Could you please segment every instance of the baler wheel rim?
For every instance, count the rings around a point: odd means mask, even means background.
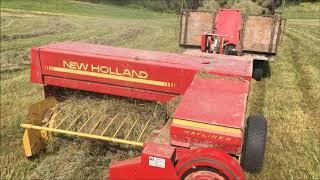
[[[186,171],[184,174],[181,179],[184,180],[204,180],[202,179],[211,180],[228,180],[228,178],[221,172],[211,167],[199,166],[201,167],[195,167]]]

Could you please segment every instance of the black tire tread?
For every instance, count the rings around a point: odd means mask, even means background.
[[[245,141],[243,147],[244,148],[242,154],[241,161],[241,165],[244,169],[245,171],[253,173],[256,173],[261,171],[263,164],[266,143],[267,133],[267,123],[266,119],[262,116],[258,116],[256,115],[254,116],[250,116],[247,121],[247,125],[245,135]]]
[[[257,81],[261,81],[263,77],[263,74],[264,72],[262,68],[255,68],[253,74],[253,78]]]

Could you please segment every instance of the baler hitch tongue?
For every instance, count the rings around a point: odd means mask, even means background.
[[[52,97],[46,99],[31,106],[27,119],[21,126],[25,130],[23,138],[23,144],[26,156],[29,157],[35,155],[43,148],[44,148],[49,137],[49,132],[54,133],[85,138],[95,139],[107,141],[113,143],[117,143],[130,145],[138,147],[142,147],[145,136],[145,132],[149,132],[149,127],[156,119],[151,118],[146,121],[142,121],[139,116],[129,121],[130,117],[129,113],[123,120],[119,111],[117,114],[108,116],[109,115],[94,112],[84,111],[80,113],[74,118],[70,120],[69,113],[65,107],[59,105],[56,99]],[[125,122],[127,127],[124,127]]]

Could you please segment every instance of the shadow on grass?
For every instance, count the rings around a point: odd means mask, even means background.
[[[250,106],[249,110],[249,114],[252,115],[264,115],[265,100],[266,92],[266,80],[258,81],[253,80],[252,85],[253,86],[251,89],[249,100],[249,106]]]
[[[265,64],[263,77],[266,78],[270,78],[272,74],[270,63],[272,62],[268,61],[265,63]]]

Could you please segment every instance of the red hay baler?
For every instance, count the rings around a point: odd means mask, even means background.
[[[126,144],[142,147],[142,155],[136,158],[112,163],[109,172],[111,179],[244,179],[245,177],[243,169],[250,172],[257,172],[261,170],[263,161],[267,127],[265,118],[261,116],[250,116],[246,119],[247,100],[250,89],[253,61],[248,57],[230,56],[215,54],[212,59],[180,54],[112,47],[81,43],[67,43],[49,44],[47,45],[32,49],[31,72],[31,82],[44,84],[46,100],[32,106],[27,121],[20,126],[26,129],[23,140],[26,156],[32,156],[40,151],[48,137],[47,132],[60,133],[69,135],[102,140],[114,143]],[[57,94],[57,89],[66,88],[154,101],[165,103],[180,95],[182,99],[177,106],[173,115],[158,133],[147,142],[142,142],[114,136],[110,137],[100,134],[94,134],[94,131],[86,132],[47,126],[49,122],[43,123],[42,119],[50,107],[57,102],[49,97]]]

